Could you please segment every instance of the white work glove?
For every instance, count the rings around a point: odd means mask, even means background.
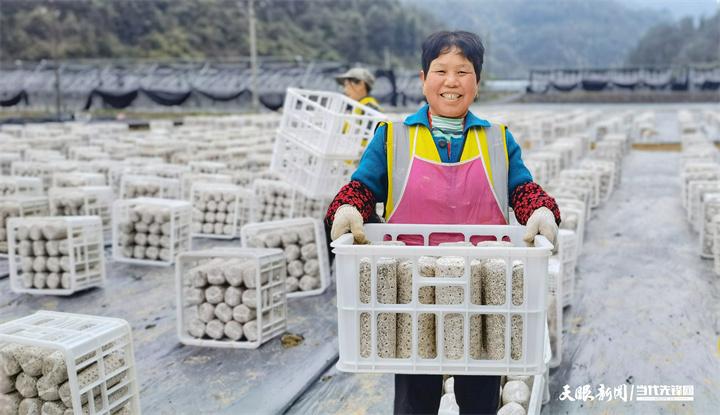
[[[551,210],[545,207],[540,207],[534,211],[528,220],[526,226],[526,233],[523,239],[526,243],[532,246],[534,242],[534,237],[539,234],[544,236],[555,246],[558,227],[555,221],[555,218]]]
[[[355,244],[369,244],[363,229],[363,218],[357,208],[351,205],[346,204],[340,206],[335,213],[331,231],[331,238],[333,241],[349,231],[352,232]]]

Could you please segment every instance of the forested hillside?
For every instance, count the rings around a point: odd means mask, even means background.
[[[0,58],[7,60],[21,59],[34,60],[49,58],[104,58],[119,57],[142,58],[231,58],[249,55],[247,2],[232,0],[160,0],[146,1],[112,0],[61,0],[52,2],[31,0],[1,0],[0,5]],[[261,56],[300,57],[307,59],[327,59],[351,62],[383,63],[387,46],[392,62],[399,64],[416,64],[421,39],[439,26],[434,19],[408,5],[401,5],[398,0],[314,0],[310,1],[256,0],[258,52]]]
[[[635,48],[628,54],[627,63],[634,66],[680,64],[697,63],[715,63],[720,62],[720,10],[714,17],[702,19],[697,24],[690,18],[683,19],[676,23],[662,23],[651,28],[640,40]]]

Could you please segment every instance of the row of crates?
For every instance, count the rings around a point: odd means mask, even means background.
[[[561,213],[562,221],[557,239],[556,251],[549,261],[549,284],[548,310],[549,334],[552,353],[549,367],[557,367],[562,363],[563,327],[564,308],[571,306],[574,297],[576,281],[576,265],[584,244],[586,222],[592,219],[591,211],[606,202],[619,184],[623,159],[630,147],[628,134],[605,134],[601,140],[583,151],[586,147],[582,144],[574,148],[561,139],[539,151],[529,150],[528,155],[532,168],[541,168],[541,179],[545,184],[545,189],[555,198]],[[584,143],[581,139],[575,143]],[[546,151],[551,147],[555,151]]]
[[[100,216],[28,216],[11,218],[3,223],[7,223],[7,249],[12,290],[19,293],[65,295],[105,284],[104,241],[104,226]],[[114,261],[142,265],[169,266],[175,263],[178,255],[191,249],[193,206],[185,201],[145,198],[115,201],[112,211],[112,257]],[[299,273],[293,272],[293,279],[308,275],[313,277],[311,286],[302,285],[300,291],[296,282],[291,298],[322,294],[330,284],[330,274],[324,227],[319,220],[311,218],[298,218],[258,223],[248,223],[237,229],[238,237],[242,230],[242,245],[250,247],[255,235],[273,233],[278,240],[280,234],[296,228],[307,227],[309,233],[300,244],[297,240],[268,245],[284,248],[289,266],[300,267]],[[62,226],[62,243],[66,248],[60,252],[57,247],[60,242],[53,239],[41,238],[41,229]],[[239,210],[238,193],[227,192],[229,203],[235,203],[234,211]],[[300,255],[301,247],[314,253]],[[28,235],[28,229],[38,228],[34,235]],[[54,281],[64,277],[62,284]],[[68,264],[59,269],[64,260]],[[305,256],[312,259],[310,266]],[[233,233],[237,224],[232,223]]]
[[[682,147],[680,176],[682,205],[686,211],[686,217],[692,230],[698,233],[700,258],[714,260],[713,271],[720,276],[720,153],[706,134],[693,127],[692,119],[686,113],[686,119],[682,124],[686,126],[682,129],[681,142]]]

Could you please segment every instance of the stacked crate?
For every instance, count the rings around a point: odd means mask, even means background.
[[[376,126],[385,117],[380,112],[354,101],[339,93],[312,91],[289,88],[286,94],[283,117],[277,133],[272,157],[271,170],[277,173],[286,181],[310,198],[320,199],[331,197],[348,181],[368,142],[373,137]]]

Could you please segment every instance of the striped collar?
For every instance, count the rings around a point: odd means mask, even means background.
[[[404,120],[404,124],[408,126],[419,125],[423,125],[430,130],[430,124],[428,118],[428,113],[429,107],[426,103],[418,112],[409,116]],[[468,130],[473,127],[489,127],[492,125],[487,120],[479,118],[469,111],[468,110],[464,125],[464,133],[467,133]]]

